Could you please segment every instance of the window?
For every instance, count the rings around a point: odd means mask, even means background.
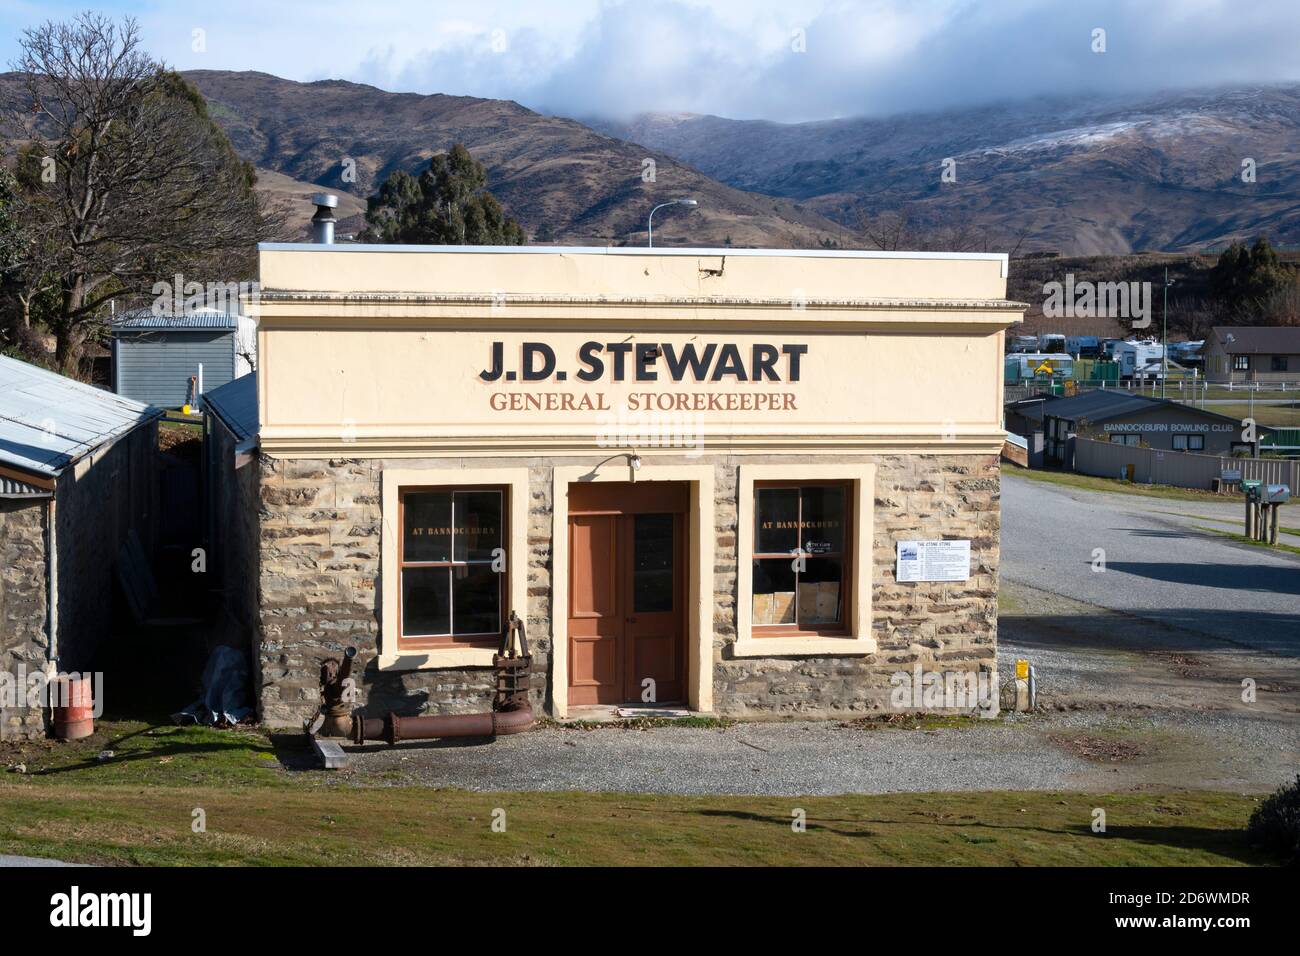
[[[1135,433],[1111,433],[1110,438],[1111,443],[1135,446],[1139,445],[1139,435]]]
[[[1248,371],[1250,368],[1250,360],[1248,355],[1241,354],[1232,356],[1233,364],[1233,369],[1237,371]]]
[[[1271,358],[1271,371],[1276,372],[1284,372],[1288,371],[1288,357],[1285,355],[1273,355]]]
[[[846,595],[846,542],[851,539],[851,499],[848,482],[820,482],[796,484],[757,483],[754,493],[752,578],[752,623],[755,637],[794,634],[843,634],[847,631]]]
[[[1205,436],[1202,434],[1192,434],[1188,436],[1188,450],[1193,451],[1202,451],[1205,447]]]
[[[399,601],[400,639],[404,645],[460,643],[493,644],[499,639],[503,621],[502,607],[506,590],[504,553],[506,509],[506,495],[502,488],[403,488],[400,493]]]

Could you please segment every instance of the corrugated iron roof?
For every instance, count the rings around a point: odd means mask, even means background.
[[[76,381],[12,358],[0,356],[0,461],[27,472],[53,477],[93,450],[147,422],[162,416],[161,410]]]
[[[1187,404],[1131,393],[1118,389],[1099,389],[1086,392],[1070,397],[1057,398],[1043,405],[1042,416],[1077,421],[1103,422],[1120,416],[1146,412],[1156,408],[1167,407],[1212,419],[1240,424],[1236,419]],[[1258,426],[1262,431],[1265,426]]]
[[[203,395],[203,400],[207,408],[217,416],[241,442],[258,434],[259,424],[256,379],[256,373],[250,373],[235,379]]]
[[[51,497],[52,493],[36,486],[14,479],[0,475],[0,498],[9,499],[34,498],[44,498]]]
[[[111,331],[115,334],[122,331],[144,330],[199,331],[224,330],[233,330],[237,328],[237,318],[235,314],[212,310],[202,310],[181,315],[165,314],[155,314],[149,309],[138,309],[125,313],[111,324]]]

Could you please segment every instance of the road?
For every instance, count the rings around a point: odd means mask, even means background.
[[[1255,650],[1292,657],[1300,656],[1300,556],[1237,543],[1197,527],[1240,530],[1239,505],[1175,501],[1082,490],[1004,474],[1002,488],[1003,521],[1001,571],[1004,581],[1018,584]],[[1287,510],[1282,524],[1296,524]],[[1293,535],[1286,541],[1300,544]]]

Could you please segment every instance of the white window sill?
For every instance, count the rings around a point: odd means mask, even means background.
[[[851,638],[785,637],[738,639],[732,646],[732,656],[744,658],[795,656],[867,656],[876,652],[876,642],[872,639]]]
[[[448,646],[422,649],[404,649],[392,654],[381,654],[378,658],[378,669],[382,672],[452,669],[471,667],[491,667],[496,651],[490,648]]]

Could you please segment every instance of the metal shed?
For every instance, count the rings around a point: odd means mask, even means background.
[[[226,312],[206,311],[183,315],[156,315],[148,310],[137,310],[112,323],[113,388],[119,395],[164,408],[175,408],[185,405],[191,397],[191,377],[195,379],[194,395],[220,387],[252,368],[242,344],[250,337],[241,334],[241,317]]]

